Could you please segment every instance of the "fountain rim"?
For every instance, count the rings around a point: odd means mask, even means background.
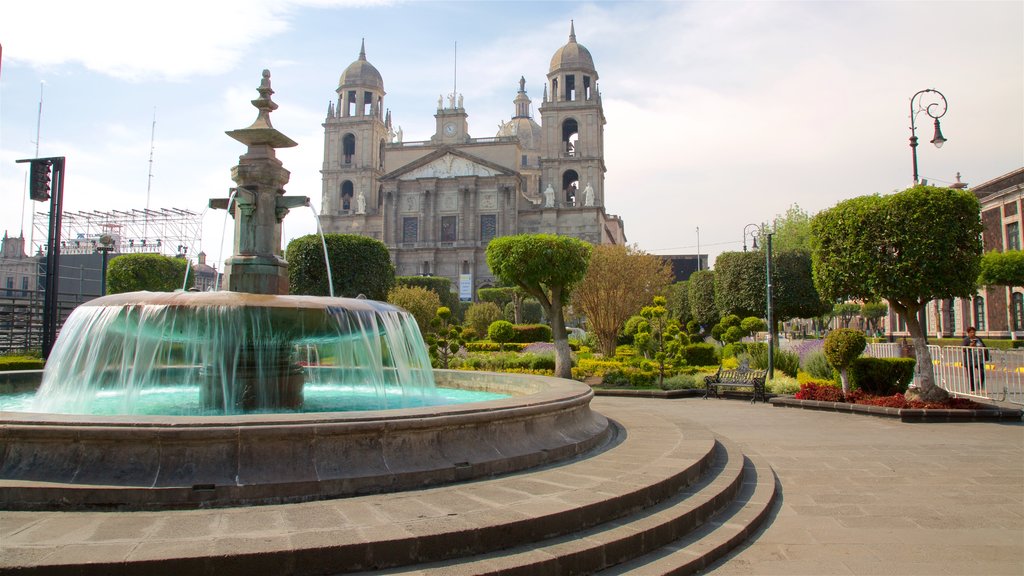
[[[325,424],[367,424],[385,421],[391,423],[441,418],[484,416],[520,412],[525,415],[541,410],[550,409],[551,405],[568,402],[588,401],[594,394],[590,387],[579,382],[541,375],[516,374],[516,380],[529,385],[503,389],[500,393],[510,394],[508,398],[465,403],[366,411],[289,413],[267,413],[224,415],[184,416],[156,415],[98,415],[0,411],[0,425],[11,426],[95,427],[114,428],[207,428],[230,427],[291,426]],[[446,374],[459,375],[476,374],[493,377],[502,373],[460,371],[434,369],[434,373],[449,383],[459,381],[458,389],[467,389],[459,379],[442,378]],[[499,393],[492,385],[480,389]]]
[[[208,292],[189,292],[185,291],[163,292],[137,291],[104,296],[82,303],[80,307],[126,306],[149,305],[176,307],[228,307],[245,308],[324,309],[340,307],[351,310],[378,311],[387,310],[401,310],[397,306],[384,302],[360,298],[317,296],[288,294],[284,295],[271,295],[221,290]]]

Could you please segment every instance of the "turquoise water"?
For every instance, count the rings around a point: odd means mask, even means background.
[[[443,388],[436,388],[430,393],[404,394],[398,386],[388,390],[382,395],[377,387],[323,384],[307,384],[304,388],[304,403],[300,410],[274,409],[273,413],[302,413],[379,410],[467,403],[506,398],[503,394]],[[209,415],[220,415],[224,412],[204,409],[200,401],[200,386],[163,386],[145,390],[131,398],[134,414],[180,416]],[[103,415],[123,414],[123,407],[129,400],[124,392],[112,391],[99,391],[91,405],[90,414]],[[36,393],[0,395],[0,411],[31,412]]]

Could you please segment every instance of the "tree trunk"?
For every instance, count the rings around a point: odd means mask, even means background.
[[[555,350],[555,366],[554,375],[557,377],[571,379],[571,370],[572,364],[567,332],[565,325],[561,291],[552,289],[550,304],[547,311],[549,316]]]
[[[908,331],[911,336],[915,353],[915,376],[918,382],[918,394],[923,401],[938,402],[948,399],[948,392],[935,384],[934,369],[927,342],[918,317],[918,312],[925,303],[914,303],[905,305],[897,305],[897,311],[902,313],[906,322]]]

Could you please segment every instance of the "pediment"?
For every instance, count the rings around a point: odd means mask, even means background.
[[[495,168],[449,152],[420,166],[412,168],[405,172],[397,175],[397,179],[406,181],[424,178],[450,178],[466,176],[473,176],[490,177],[500,175],[504,172]]]

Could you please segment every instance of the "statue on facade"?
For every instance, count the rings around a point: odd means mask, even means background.
[[[401,126],[399,125],[397,129],[396,134],[397,143],[401,144],[403,141],[403,131]]]
[[[356,214],[366,214],[366,199],[363,191],[360,191],[356,199]]]
[[[439,110],[443,109],[443,95],[439,95],[437,109]]]
[[[549,184],[543,193],[544,195],[545,207],[554,207],[554,198],[555,194],[553,188],[551,184]]]
[[[594,191],[589,181],[584,191],[584,206],[590,207],[594,205]]]
[[[458,104],[457,108],[460,109],[464,108],[463,107],[463,95],[460,93],[458,96]]]

